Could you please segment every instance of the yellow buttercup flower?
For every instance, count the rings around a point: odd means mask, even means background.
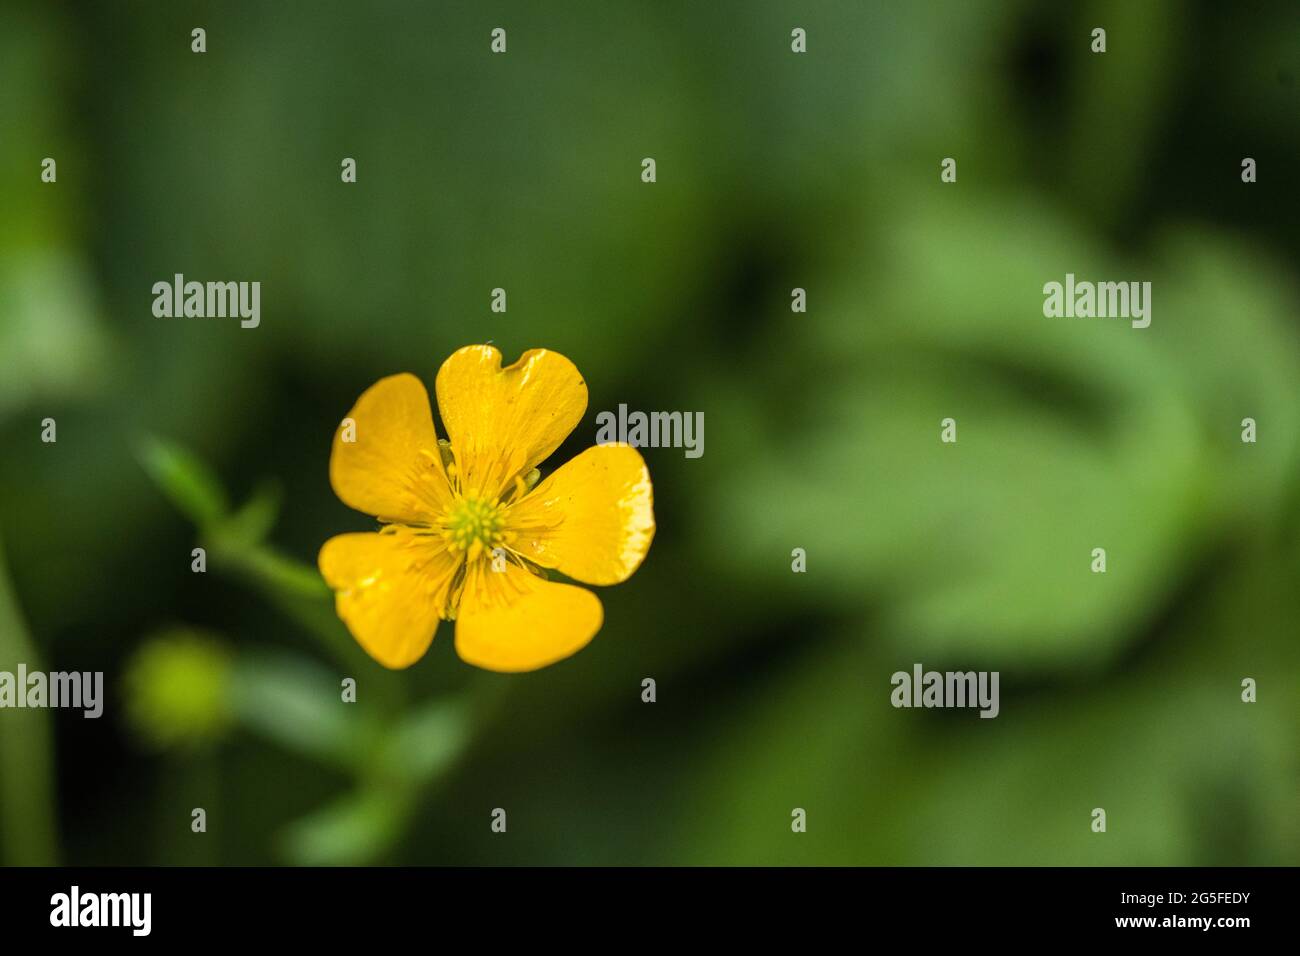
[[[601,627],[604,613],[599,599],[586,588],[546,580],[546,568],[593,586],[625,581],[645,558],[655,531],[651,479],[641,454],[628,444],[605,444],[587,449],[540,482],[537,468],[578,425],[587,407],[587,387],[572,361],[550,350],[531,350],[503,369],[499,350],[485,345],[463,347],[448,358],[436,377],[436,395],[448,441],[437,438],[427,391],[413,374],[382,378],[362,395],[335,436],[330,463],[330,483],[344,504],[378,518],[383,526],[378,532],[343,534],[326,541],[317,560],[323,577],[335,593],[336,611],[365,651],[387,668],[405,668],[424,656],[440,620],[454,620],[456,652],[468,663],[497,672],[531,671],[568,657],[586,645]]]

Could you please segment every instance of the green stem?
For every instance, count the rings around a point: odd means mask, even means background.
[[[287,557],[265,545],[225,541],[218,535],[208,535],[206,543],[214,564],[223,566],[260,592],[309,633],[321,640],[323,647],[338,664],[355,664],[355,645],[333,612],[333,594],[315,569]]]
[[[370,675],[367,682],[372,687],[382,687],[385,710],[399,712],[409,696],[404,673],[377,669],[351,635],[335,613],[333,593],[325,583],[316,568],[284,555],[267,545],[249,545],[229,544],[214,536],[210,543],[210,553],[215,564],[221,564],[259,591],[288,617],[319,641],[331,660],[343,673],[351,676],[364,672]]]
[[[57,864],[57,838],[54,818],[53,747],[50,717],[46,708],[11,710],[0,715],[4,726],[0,733],[0,848],[6,865],[48,866]],[[16,672],[18,663],[26,664],[28,671],[41,670],[41,665],[19,609],[0,540],[0,671]]]

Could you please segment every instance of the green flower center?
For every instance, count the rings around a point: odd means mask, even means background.
[[[462,498],[455,503],[446,516],[443,523],[444,536],[453,550],[470,553],[472,558],[485,549],[490,550],[501,545],[504,522],[502,509],[492,502],[475,498]]]

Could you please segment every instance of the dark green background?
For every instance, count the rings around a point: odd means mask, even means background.
[[[0,584],[0,669],[20,660],[107,674],[106,716],[0,711],[0,861],[100,864],[216,862],[1102,864],[1271,864],[1299,862],[1300,358],[1295,180],[1300,153],[1300,7],[1293,3],[154,3],[4,3],[0,11],[0,536],[11,586]],[[456,658],[448,626],[411,671],[389,676],[349,645],[309,575],[326,537],[372,524],[334,499],[326,475],[332,428],[379,376],[410,370],[428,383],[456,347],[491,340],[511,359],[535,346],[569,355],[591,389],[588,417],[544,471],[593,443],[600,409],[703,411],[705,457],[649,448],[659,532],[646,564],[626,585],[601,591],[607,624],[591,646],[560,666],[511,678],[474,671]],[[889,674],[912,667],[999,670],[1002,715],[891,709]],[[1153,324],[1043,318],[1041,287],[1065,276],[1153,282]],[[262,282],[262,327],[151,316],[153,282],[187,278]],[[196,463],[250,511],[233,525]],[[338,703],[341,677],[358,679],[359,703]],[[208,574],[189,571],[195,544],[210,547]],[[940,445],[939,420],[958,419],[959,443]],[[507,28],[508,54],[489,53],[489,30]],[[1091,548],[1108,549],[1108,573],[1089,573]],[[489,832],[491,808],[509,811],[507,835]],[[38,181],[43,157],[58,159],[58,184]],[[1108,53],[1089,52],[1092,27],[1108,29]],[[1239,701],[1241,678],[1258,680],[1259,703]],[[958,183],[940,184],[939,162],[957,158]],[[1240,182],[1242,157],[1259,161],[1259,183]],[[807,548],[808,573],[790,573],[791,548]],[[357,158],[358,183],[340,183],[342,157]],[[808,289],[808,314],[789,311],[794,286]],[[794,26],[808,30],[808,54],[789,51]],[[1259,443],[1240,443],[1245,416],[1259,421]],[[658,703],[640,702],[642,678],[658,680]],[[198,496],[188,518],[163,493]],[[44,417],[58,420],[57,444],[39,442]],[[808,833],[790,832],[793,807],[808,810]],[[639,181],[644,156],[657,159],[658,183]],[[1108,833],[1090,832],[1092,808],[1107,809]],[[496,286],[508,289],[508,313],[488,309]],[[189,831],[196,806],[208,809],[208,833]],[[194,26],[207,29],[207,53],[189,51]]]

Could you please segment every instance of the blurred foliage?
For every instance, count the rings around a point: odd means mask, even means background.
[[[1300,616],[1300,320],[1294,199],[1300,6],[1293,3],[808,2],[351,4],[46,4],[23,0],[0,7],[0,529],[13,587],[0,580],[0,647],[50,668],[106,671],[107,720],[56,714],[0,738],[0,860],[50,856],[13,823],[56,809],[64,859],[73,863],[1294,863],[1299,860]],[[382,375],[411,370],[428,383],[454,348],[491,339],[509,356],[542,345],[570,355],[589,382],[590,416],[543,471],[593,443],[601,408],[702,410],[708,422],[704,457],[647,449],[660,527],[648,562],[626,586],[603,590],[604,632],[576,658],[529,676],[484,675],[460,663],[445,626],[424,661],[402,674],[377,668],[346,634],[313,564],[326,537],[373,524],[337,502],[327,483],[331,431],[362,390]],[[1000,670],[1001,716],[890,708],[888,675],[919,660],[928,668]],[[1153,325],[1042,318],[1041,286],[1066,275],[1153,282]],[[262,325],[153,318],[150,288],[173,275],[262,282]],[[59,799],[43,797],[41,763],[56,759]],[[208,808],[210,832],[190,840],[191,807]],[[509,810],[508,840],[489,832],[492,808]],[[789,53],[791,27],[807,29],[809,54]],[[509,53],[487,53],[495,26],[508,28]],[[1087,52],[1096,24],[1108,27],[1108,53]],[[1095,546],[1108,548],[1108,574],[1087,572]],[[1244,155],[1259,160],[1259,183],[1239,182]],[[1109,811],[1104,838],[1087,829],[1094,806]],[[957,419],[958,444],[938,442],[940,420]],[[1244,676],[1259,680],[1259,703],[1239,702]],[[339,183],[342,157],[357,158],[358,183]],[[958,158],[958,183],[938,183],[945,156]],[[193,26],[208,30],[208,53],[189,52]],[[206,548],[209,574],[190,573],[192,548]],[[808,314],[789,311],[794,286],[808,289]],[[808,573],[789,572],[793,547],[808,549]],[[658,183],[638,181],[644,156],[657,158]],[[44,417],[57,418],[58,444],[38,441]],[[489,311],[492,288],[508,289],[509,312]],[[792,808],[808,810],[808,833],[790,833]],[[39,182],[45,156],[58,159],[58,183]],[[1257,444],[1238,439],[1246,416],[1259,421]],[[644,676],[659,682],[654,706],[639,700]]]
[[[984,667],[1014,653],[1021,666],[1069,669],[1111,662],[1224,536],[1269,521],[1284,502],[1300,448],[1300,410],[1288,399],[1300,377],[1300,343],[1288,325],[1282,273],[1206,236],[1180,233],[1161,244],[1168,252],[1137,274],[1153,275],[1153,327],[1138,333],[1122,321],[1077,319],[1026,325],[1022,317],[1042,306],[1037,277],[1129,275],[1134,268],[1081,243],[1065,224],[1004,196],[969,208],[933,207],[918,195],[892,229],[893,247],[855,280],[826,290],[800,344],[800,361],[826,370],[812,381],[796,381],[775,349],[760,374],[782,397],[743,429],[744,440],[709,460],[717,469],[714,506],[728,524],[719,538],[718,573],[763,574],[774,587],[823,590],[822,599],[884,609],[883,628],[916,653],[953,655]],[[779,556],[785,542],[798,542],[817,558],[815,573],[793,582]],[[1257,414],[1268,439],[1254,446],[1240,442],[1240,421]],[[1106,577],[1086,574],[1092,547],[1105,544],[1112,565]],[[951,415],[957,422],[957,444],[939,443],[940,422]],[[774,499],[784,504],[759,523],[750,517]]]

